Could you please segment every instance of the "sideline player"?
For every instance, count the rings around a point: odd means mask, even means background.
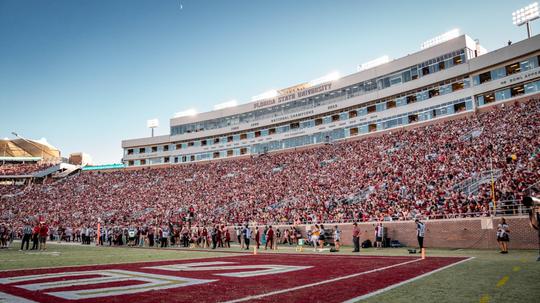
[[[417,238],[420,249],[421,251],[424,247],[423,244],[425,233],[425,224],[422,222],[417,218],[418,219],[415,219],[417,235]]]
[[[248,225],[249,224],[245,224],[245,226],[243,230],[244,239],[245,247],[246,245],[246,250],[249,250],[249,247],[251,235],[252,233]]]
[[[313,227],[312,225],[311,241],[313,245],[313,251],[316,251],[317,249],[317,244],[318,246],[320,232],[319,227],[316,223]]]
[[[39,246],[39,250],[43,250],[43,251],[47,249],[46,246],[46,242],[49,231],[49,229],[46,223],[44,222],[40,222],[39,237],[39,241],[40,245]]]
[[[505,218],[502,218],[502,223],[498,224],[497,231],[496,236],[497,234],[497,241],[499,245],[501,254],[507,254],[508,252],[509,232],[510,232],[509,227],[505,220]]]
[[[322,223],[320,226],[319,232],[320,230],[319,237],[319,251],[323,251],[324,244],[326,237],[324,226]]]
[[[334,235],[334,240],[335,250],[338,251],[339,251],[340,247],[341,231],[341,229],[340,231],[337,225],[335,226]]]
[[[25,225],[23,229],[23,238],[21,244],[21,248],[20,250],[22,251],[25,244],[26,244],[26,250],[30,249],[29,248],[29,243],[32,236],[32,228],[28,222],[29,221],[25,221]]]
[[[266,237],[265,250],[267,250],[268,246],[269,246],[271,250],[274,249],[274,231],[271,224],[266,232]]]
[[[360,231],[358,227],[358,225],[355,221],[355,223],[353,223],[353,229],[352,233],[354,248],[353,252],[359,252],[360,250]]]
[[[384,233],[384,229],[382,225],[382,223],[378,223],[375,229],[376,247],[378,249],[383,247]]]

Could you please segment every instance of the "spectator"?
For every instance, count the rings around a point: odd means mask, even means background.
[[[354,249],[353,252],[359,252],[360,250],[360,231],[358,227],[358,225],[355,221],[355,223],[353,223],[353,228],[352,233]]]

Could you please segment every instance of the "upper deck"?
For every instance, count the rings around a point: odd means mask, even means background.
[[[127,147],[183,141],[242,132],[270,125],[299,119],[374,101],[384,99],[458,77],[468,77],[494,65],[523,56],[539,48],[540,35],[477,57],[479,47],[475,41],[466,35],[462,35],[456,38],[370,69],[348,75],[334,81],[326,82],[311,86],[306,83],[282,90],[277,96],[251,102],[228,108],[171,119],[171,134],[163,136],[122,141],[122,147]]]

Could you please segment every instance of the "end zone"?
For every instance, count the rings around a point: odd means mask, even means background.
[[[114,302],[121,300],[133,300],[137,302],[158,302],[165,301],[188,302],[195,300],[199,302],[243,302],[247,301],[268,302],[302,302],[313,301],[313,293],[323,290],[325,302],[354,302],[383,292],[471,259],[452,257],[431,257],[424,260],[414,257],[389,257],[275,254],[229,256],[225,258],[209,258],[192,260],[164,261],[138,263],[72,267],[52,269],[40,269],[0,272],[0,294],[36,302],[71,302],[75,301]]]

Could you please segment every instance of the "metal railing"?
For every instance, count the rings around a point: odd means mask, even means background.
[[[475,176],[469,178],[453,186],[454,191],[462,192],[468,195],[477,193],[480,186],[481,185],[490,183],[492,179],[492,171],[488,170],[482,172]],[[493,171],[493,180],[495,181],[502,176],[502,169],[498,169]]]
[[[501,201],[497,201],[497,206],[495,210],[495,216],[515,216],[528,215],[530,210],[530,208],[523,205],[522,201],[514,200],[505,200]]]
[[[452,213],[446,214],[435,214],[427,216],[419,216],[418,218],[422,220],[433,220],[456,219],[476,218],[487,217],[502,217],[523,216],[528,215],[530,209],[525,206],[518,200],[505,200],[503,201],[497,201],[497,207],[494,215],[494,210],[491,208],[485,211],[479,212]],[[260,222],[257,224],[262,225],[270,224],[279,225],[314,224],[351,224],[355,222],[379,222],[379,220],[372,220],[364,221],[360,219],[347,218],[342,220],[323,221],[309,220],[303,220],[271,221]],[[411,215],[406,218],[394,218],[388,217],[382,222],[399,222],[414,221],[417,216]],[[231,225],[243,225],[247,222],[235,223]]]

